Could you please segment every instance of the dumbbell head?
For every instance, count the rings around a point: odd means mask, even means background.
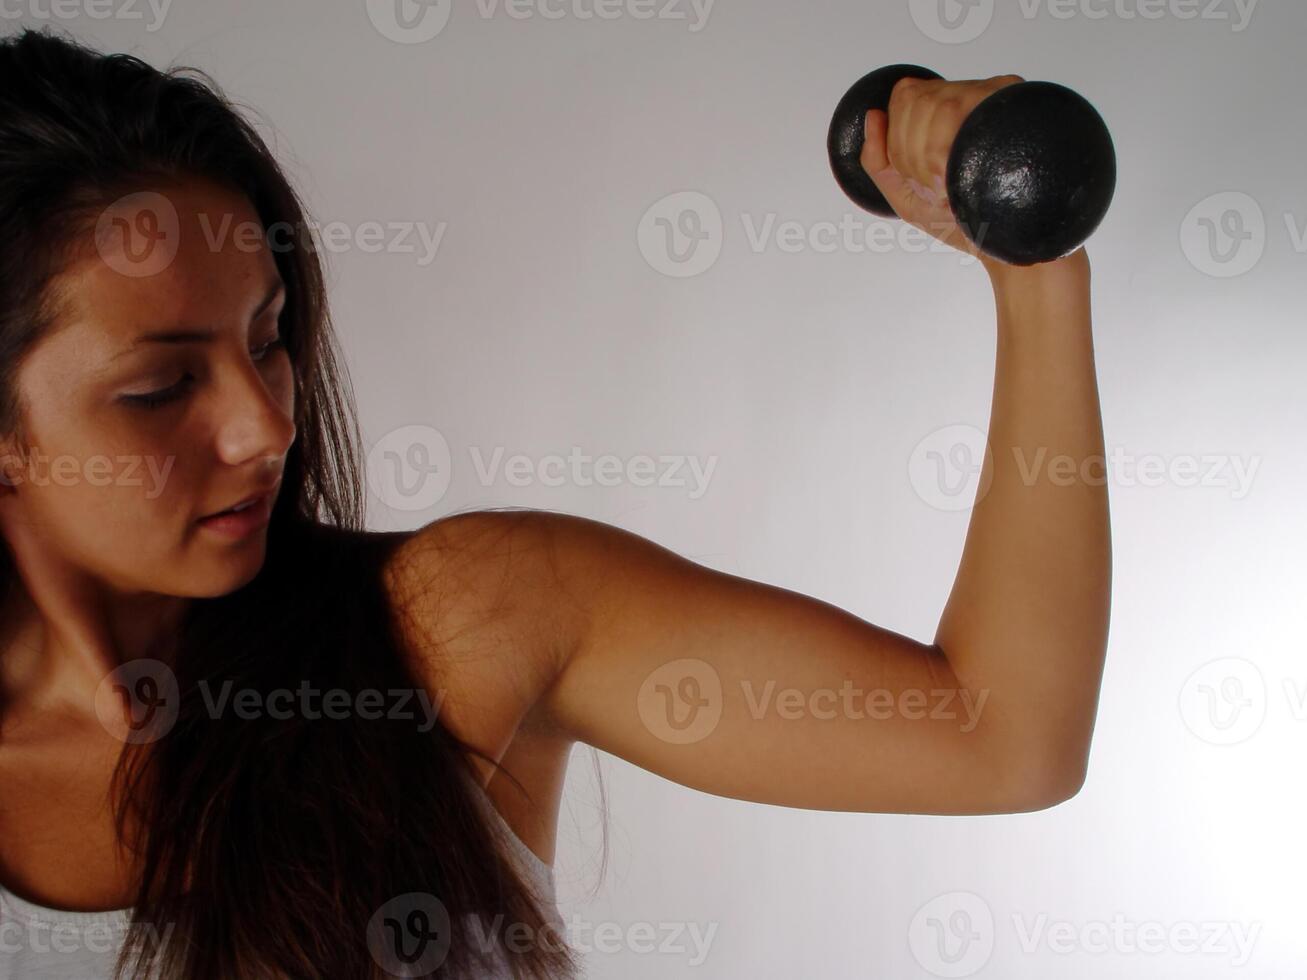
[[[1075,251],[1100,224],[1112,200],[1116,178],[1115,152],[1106,125],[1091,105],[1074,91],[1051,82],[1024,82],[1004,87],[980,103],[963,122],[951,149],[945,179],[950,206],[962,232],[985,253],[1011,265],[1027,265],[1055,259]],[[835,109],[828,135],[828,157],[838,184],[856,205],[885,218],[896,214],[861,165],[866,111],[875,108],[886,110],[893,87],[904,76],[939,80],[937,73],[914,65],[892,65],[869,73],[852,86]]]
[[[961,230],[986,253],[1013,265],[1027,265],[1059,258],[1078,249],[1100,224],[1112,200],[1116,181],[1116,162],[1113,144],[1106,125],[1092,105],[1074,91],[1052,82],[1036,81],[1006,86],[979,103],[962,124],[950,152],[945,181],[950,205]]]
[[[895,84],[903,78],[941,79],[939,75],[929,69],[909,64],[897,64],[872,71],[855,83],[838,103],[829,126],[827,148],[833,173],[838,184],[854,203],[868,211],[884,217],[895,217],[896,213],[862,166],[860,160],[865,138],[865,116],[873,108],[886,110]]]

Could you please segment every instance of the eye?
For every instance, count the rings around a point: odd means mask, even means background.
[[[273,350],[283,348],[286,346],[284,337],[278,336],[273,340],[257,349],[254,353],[258,355],[254,358],[261,361],[265,355]]]
[[[158,391],[134,395],[122,395],[122,400],[131,404],[147,408],[159,407],[180,398],[194,381],[194,376],[188,373],[175,383]],[[284,337],[278,337],[256,349],[253,353],[255,361],[263,361],[271,351],[285,348],[286,344]]]
[[[121,395],[122,400],[130,404],[150,408],[157,407],[179,398],[194,379],[193,375],[187,374],[177,382],[166,388],[153,392],[136,395]]]

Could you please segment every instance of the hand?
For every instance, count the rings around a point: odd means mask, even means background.
[[[1001,89],[1025,80],[1017,75],[1003,75],[988,79],[955,81],[911,78],[901,79],[892,90],[888,110],[870,109],[866,121],[866,136],[860,163],[900,218],[946,244],[977,257],[990,272],[1007,264],[981,252],[963,233],[950,209],[945,183],[948,156],[961,125],[979,103]],[[984,229],[974,229],[983,237]]]

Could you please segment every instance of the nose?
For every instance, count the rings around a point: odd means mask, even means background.
[[[234,466],[247,465],[254,460],[282,460],[293,442],[297,432],[293,416],[295,393],[293,379],[272,389],[254,365],[246,364],[234,371],[226,387],[228,393],[219,406],[221,414],[218,431],[217,452],[222,462]]]

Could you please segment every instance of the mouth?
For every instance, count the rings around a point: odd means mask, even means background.
[[[199,518],[200,523],[235,517],[241,517],[246,518],[261,515],[266,516],[280,487],[280,480],[269,489],[260,493],[247,497],[225,509]]]

